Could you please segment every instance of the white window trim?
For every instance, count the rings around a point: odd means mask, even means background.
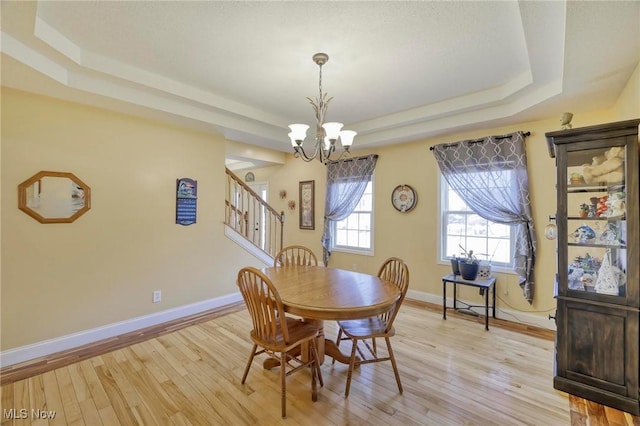
[[[374,256],[375,254],[374,248],[375,248],[375,221],[376,199],[376,195],[375,172],[371,178],[372,188],[372,192],[371,229],[370,241],[371,241],[371,249],[361,249],[349,247],[341,246],[336,246],[332,237],[331,244],[331,252],[338,252],[352,254],[368,256]],[[331,222],[331,226],[333,227],[333,231],[332,236],[335,235],[336,222]]]
[[[444,196],[442,188],[442,174],[438,171],[437,185],[439,195],[437,208],[438,213],[437,224],[439,232],[439,235],[436,253],[436,264],[445,265],[450,265],[449,256],[443,252],[443,238],[445,238],[445,231],[443,225],[443,220],[442,207],[444,204]],[[495,272],[503,273],[507,274],[518,275],[515,270],[511,267],[500,266],[492,265],[491,270]],[[514,239],[512,234],[511,236],[512,240]]]

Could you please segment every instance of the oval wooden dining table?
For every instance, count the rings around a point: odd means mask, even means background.
[[[349,356],[341,352],[334,342],[324,338],[323,320],[339,320],[367,318],[386,312],[400,297],[400,290],[392,283],[376,276],[358,272],[318,266],[288,266],[263,268],[261,270],[272,282],[277,289],[282,301],[286,312],[302,317],[306,321],[314,323],[319,329],[318,348],[321,364],[325,354],[344,364],[349,364]],[[273,367],[265,362],[265,368]]]

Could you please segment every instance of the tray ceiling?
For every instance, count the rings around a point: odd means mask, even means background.
[[[366,147],[410,141],[447,132],[557,117],[566,110],[576,113],[612,107],[640,60],[640,2],[519,1],[445,2],[276,2],[268,1],[254,2],[6,2],[2,1],[2,85],[222,134],[228,139],[289,152],[288,124],[296,122],[313,124],[313,111],[305,98],[318,95],[318,69],[310,57],[317,52],[325,52],[331,57],[323,69],[323,90],[333,97],[326,120],[345,122],[345,127],[358,131],[355,146]]]

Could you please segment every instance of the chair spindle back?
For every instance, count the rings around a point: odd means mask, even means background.
[[[402,292],[400,297],[391,310],[379,315],[379,318],[387,324],[386,331],[390,330],[401,305],[406,295],[409,282],[409,271],[407,266],[403,260],[396,257],[391,257],[384,262],[378,273],[378,277],[391,282]]]
[[[309,248],[298,245],[286,246],[275,255],[274,266],[317,266],[318,262],[316,256]]]
[[[238,274],[237,283],[251,317],[253,325],[253,332],[259,340],[273,344],[275,344],[280,331],[286,343],[289,343],[289,338],[283,305],[279,295],[276,289],[267,277],[257,269],[252,267],[247,267],[240,270]]]

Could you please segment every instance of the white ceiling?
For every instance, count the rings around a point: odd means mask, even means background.
[[[288,124],[296,122],[313,124],[315,118],[306,98],[318,96],[318,67],[310,58],[316,52],[326,52],[331,58],[323,68],[323,90],[333,97],[326,121],[342,121],[346,128],[358,131],[355,146],[369,147],[415,140],[448,132],[558,117],[565,111],[579,112],[611,108],[640,60],[640,1],[474,1],[387,1],[325,2],[227,1],[13,2],[1,1],[2,85],[224,134],[227,139],[289,152]]]

